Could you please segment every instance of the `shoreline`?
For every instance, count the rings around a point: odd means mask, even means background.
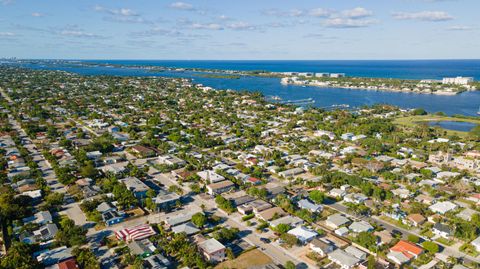
[[[427,94],[443,96],[454,96],[462,93],[468,90],[460,91],[417,91],[409,89],[408,90],[404,89],[384,88],[370,88],[366,87],[348,86],[337,85],[323,84],[318,84],[304,83],[308,81],[288,81],[289,77],[281,79],[280,84],[285,85],[292,85],[309,87],[328,88],[335,88],[355,90],[369,91],[384,92],[410,93],[419,94]],[[470,91],[475,91],[474,89]]]

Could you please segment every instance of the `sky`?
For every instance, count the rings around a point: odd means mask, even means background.
[[[51,59],[165,59],[195,60],[200,59],[223,60],[231,59],[246,60],[280,60],[409,59],[480,59],[480,0],[236,0],[186,0],[182,1],[150,0],[0,0],[0,57]]]

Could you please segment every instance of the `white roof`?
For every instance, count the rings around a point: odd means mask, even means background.
[[[225,249],[225,246],[215,239],[213,238],[206,240],[198,244],[199,247],[207,253],[212,253]]]
[[[300,241],[308,241],[311,239],[312,239],[317,236],[317,233],[314,231],[306,228],[302,226],[299,226],[295,228],[287,232],[297,237]]]
[[[445,202],[439,202],[429,207],[431,210],[437,213],[445,214],[447,212],[453,210],[457,208],[457,205],[453,203],[448,201],[443,201]]]
[[[328,256],[331,260],[345,268],[350,268],[354,266],[360,262],[360,259],[357,258],[341,249],[338,249],[328,254]]]

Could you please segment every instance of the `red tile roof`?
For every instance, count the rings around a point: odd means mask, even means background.
[[[74,258],[72,258],[67,260],[66,260],[60,263],[58,263],[58,268],[61,269],[77,269],[79,268]]]
[[[403,254],[407,257],[411,259],[412,258],[418,256],[422,254],[423,250],[422,248],[412,243],[402,240],[400,240],[397,244],[390,249],[391,251],[404,253]]]

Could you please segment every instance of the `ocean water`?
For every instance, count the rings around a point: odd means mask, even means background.
[[[480,80],[480,60],[342,60],[323,60],[303,61],[299,60],[283,61],[262,61],[246,60],[226,61],[198,60],[191,61],[181,60],[91,60],[86,62],[107,63],[129,65],[141,65],[162,66],[184,68],[200,68],[230,70],[263,70],[275,72],[314,72],[345,73],[349,76],[368,77],[398,78],[409,79],[440,79],[444,77],[459,76],[473,77],[477,80]]]
[[[145,76],[180,77],[189,78],[198,83],[218,89],[244,90],[261,92],[266,96],[277,96],[285,100],[295,100],[311,98],[315,101],[314,106],[327,108],[336,105],[348,105],[352,107],[379,104],[390,104],[405,108],[423,108],[429,112],[435,112],[442,111],[449,115],[458,114],[472,116],[476,116],[480,106],[480,91],[466,92],[453,96],[445,96],[425,94],[403,93],[332,88],[306,87],[295,85],[282,85],[279,78],[270,78],[243,76],[239,79],[208,78],[199,76],[199,73],[187,71],[183,72],[166,71],[162,72],[154,72],[137,68],[124,68],[99,66],[79,66],[60,64],[49,65],[31,64],[25,64],[24,67],[39,69],[62,70],[87,75]],[[351,76],[376,77],[388,77],[414,79],[427,78],[437,79],[446,76],[471,76],[480,79],[480,60],[442,60],[420,61],[122,61],[118,60],[106,61],[93,61],[86,61],[91,62],[130,65],[161,66],[184,68],[197,68],[239,70],[297,71],[320,72],[341,72]]]

